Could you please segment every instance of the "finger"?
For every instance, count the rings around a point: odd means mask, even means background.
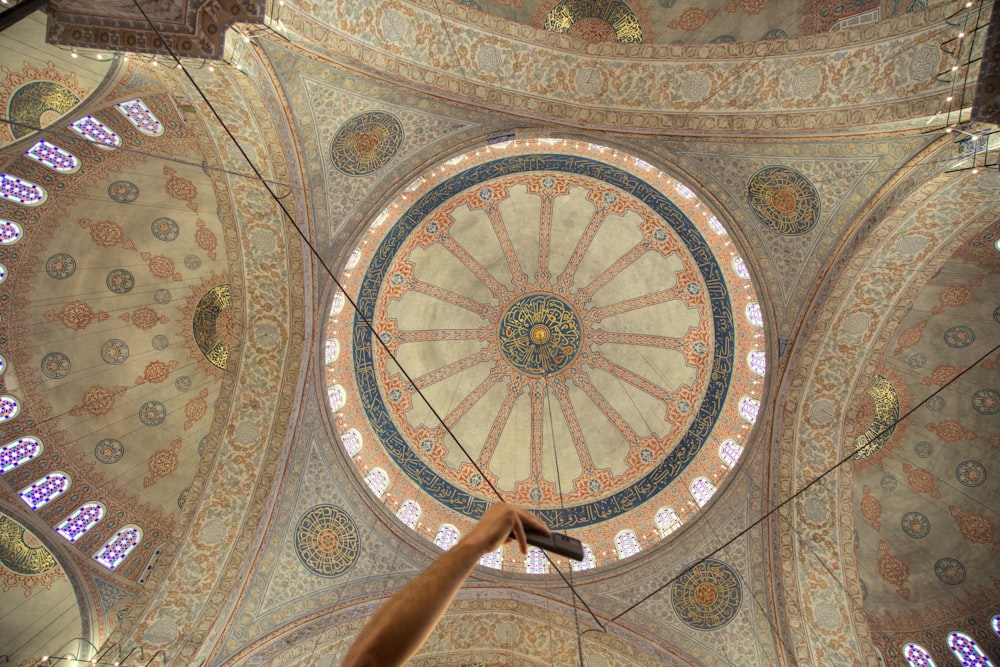
[[[524,527],[520,518],[521,517],[515,515],[514,520],[513,533],[518,543],[521,554],[526,555],[528,546]]]

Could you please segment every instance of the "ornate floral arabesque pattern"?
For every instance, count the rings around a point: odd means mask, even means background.
[[[750,207],[760,222],[779,234],[786,235],[804,234],[812,229],[819,221],[821,209],[819,193],[806,177],[791,168],[779,166],[771,166],[760,170],[749,179],[747,196]]]
[[[397,153],[404,139],[402,122],[391,113],[380,111],[370,111],[351,117],[341,126],[331,141],[330,150],[333,165],[343,173],[352,176],[359,176],[371,173],[387,165]]]
[[[590,43],[605,42],[609,32],[612,40],[622,43],[638,43],[643,41],[643,28],[634,11],[622,0],[599,0],[595,1],[577,0],[558,0],[546,16],[543,23],[543,28],[554,32],[565,33],[579,37]]]
[[[231,332],[219,326],[221,316],[230,314],[226,312],[231,307],[230,290],[230,284],[221,284],[212,288],[199,300],[195,309],[192,325],[194,339],[205,358],[215,366],[222,370],[226,370],[229,353],[228,342]]]
[[[53,582],[64,577],[64,573],[51,553],[18,523],[5,515],[0,514],[0,579],[3,583],[3,589],[5,593],[16,587],[23,587],[25,597],[29,597],[34,587],[40,585],[44,588],[50,588]]]
[[[360,542],[358,530],[350,516],[341,508],[331,505],[318,505],[306,511],[300,519],[294,531],[294,547],[297,555],[304,566],[311,572],[322,577],[334,577],[342,574],[352,567],[360,555]]]
[[[856,451],[853,458],[860,461],[871,456],[880,450],[890,439],[895,429],[896,423],[899,417],[899,399],[895,389],[886,377],[876,374],[867,392],[874,404],[875,414],[871,424],[855,441],[854,446]]]
[[[454,159],[410,187],[405,201],[392,206],[398,218],[381,217],[361,244],[365,276],[352,272],[342,278],[389,347],[442,412],[491,481],[515,501],[536,507],[551,525],[593,526],[594,544],[609,550],[617,531],[601,524],[624,511],[638,510],[636,527],[651,526],[658,506],[642,504],[678,481],[670,502],[683,516],[695,512],[688,489],[697,476],[717,484],[730,470],[714,447],[701,449],[710,432],[723,441],[746,423],[738,415],[738,398],[761,394],[746,357],[761,332],[743,314],[753,296],[747,280],[737,275],[725,231],[710,228],[707,211],[691,190],[632,157],[586,143],[539,139],[486,148]],[[361,325],[354,328],[350,350],[344,343],[343,313],[332,311],[327,339],[339,338],[341,350],[328,366],[327,382],[347,389],[334,417],[341,432],[356,427],[365,442],[381,443],[385,449],[368,446],[353,458],[360,469],[404,470],[412,479],[393,479],[393,498],[427,496],[422,525],[453,524],[462,531],[490,497],[485,481],[444,436],[407,382],[397,375]],[[564,335],[569,343],[560,370],[546,378],[540,375],[542,348]],[[531,365],[502,351],[517,329],[525,350],[539,352]],[[528,314],[549,297],[555,297],[544,311],[566,329],[554,336],[545,316]],[[526,315],[511,329],[500,320],[511,312]],[[560,476],[547,449],[558,442]],[[554,436],[548,424],[549,405],[558,416]],[[712,259],[724,247],[726,262]],[[627,170],[640,169],[641,181]]]
[[[671,587],[671,603],[678,616],[686,625],[699,630],[714,630],[722,627],[734,619],[741,606],[742,594],[738,575],[732,567],[722,561],[708,559],[698,563],[689,570],[680,575]]]
[[[580,321],[567,302],[552,294],[531,294],[518,299],[511,304],[500,319],[497,335],[500,349],[504,357],[516,370],[529,375],[540,376],[559,372],[573,360],[580,349],[582,338]]]

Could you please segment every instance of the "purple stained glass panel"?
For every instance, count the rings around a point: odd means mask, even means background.
[[[641,550],[637,536],[632,530],[626,530],[619,533],[615,539],[615,544],[616,550],[620,559],[624,559],[637,554]]]
[[[88,115],[72,123],[69,127],[88,140],[106,148],[113,148],[121,145],[121,140],[118,135],[92,116]]]
[[[0,395],[0,423],[12,420],[20,413],[20,405],[14,397],[7,395]]]
[[[0,244],[5,245],[12,245],[18,242],[21,238],[23,234],[21,227],[16,223],[5,220],[0,220]]]
[[[72,543],[87,532],[91,528],[103,518],[104,512],[104,507],[98,503],[92,503],[81,506],[78,510],[54,529],[60,534]]]
[[[133,100],[117,104],[116,107],[140,132],[149,136],[158,136],[164,133],[163,125],[150,109],[146,106],[142,100],[138,98]]]
[[[758,327],[762,327],[763,325],[762,311],[759,303],[755,301],[748,303],[746,310],[746,315],[751,324]]]
[[[680,519],[675,511],[671,508],[661,508],[656,514],[654,518],[654,522],[661,537],[671,533],[680,527],[681,523]]]
[[[418,503],[413,500],[405,500],[402,504],[396,514],[397,518],[411,529],[415,529],[421,514],[421,509]]]
[[[38,480],[28,487],[20,491],[19,495],[32,510],[36,511],[64,492],[70,487],[71,479],[63,472],[53,472]]]
[[[948,641],[949,647],[964,667],[993,667],[992,663],[986,656],[972,638],[962,633],[953,632],[949,634]]]
[[[936,667],[929,653],[922,647],[911,643],[904,646],[904,657],[909,665],[913,667]]]
[[[389,486],[389,479],[385,471],[380,468],[374,468],[366,474],[364,480],[367,485],[376,496],[377,498],[381,498]]]
[[[720,457],[728,467],[733,468],[737,463],[743,452],[743,446],[736,441],[731,439],[727,439],[721,444],[719,452]]]
[[[115,570],[132,550],[139,544],[142,538],[142,531],[138,526],[130,525],[120,530],[93,558],[110,570]]]
[[[759,400],[749,397],[744,397],[740,400],[739,407],[740,415],[748,422],[752,424],[755,423],[759,414],[760,406]]]
[[[58,172],[69,173],[75,172],[79,168],[81,164],[80,160],[70,153],[44,140],[39,140],[36,144],[25,153],[25,155],[51,169]]]
[[[447,550],[456,544],[459,538],[459,531],[453,525],[447,524],[443,524],[440,528],[435,538],[434,543],[443,550]]]
[[[742,278],[746,279],[750,279],[750,274],[748,269],[743,258],[738,256],[733,259],[733,266],[737,274]]]
[[[696,478],[691,486],[690,491],[693,496],[700,507],[704,507],[714,495],[717,489],[707,478],[703,477]]]
[[[41,443],[33,437],[22,437],[3,446],[0,450],[0,475],[31,460],[39,455],[43,448]]]
[[[0,197],[8,201],[12,201],[25,206],[36,206],[41,204],[47,199],[47,194],[43,188],[33,183],[6,173],[0,173]]]
[[[582,547],[584,554],[583,560],[579,561],[571,560],[570,563],[573,571],[580,571],[592,569],[596,566],[596,560],[592,549],[588,544],[583,544]]]
[[[527,555],[525,557],[525,572],[532,574],[544,574],[548,573],[548,562],[542,550],[535,547],[529,547]]]
[[[484,555],[480,559],[479,563],[483,566],[498,570],[502,569],[503,557],[503,547],[497,548],[497,550]]]

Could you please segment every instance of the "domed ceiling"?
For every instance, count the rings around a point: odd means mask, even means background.
[[[639,159],[607,147],[570,140],[540,138],[489,145],[446,161],[411,183],[370,225],[340,279],[358,308],[357,315],[338,293],[328,322],[327,381],[336,424],[362,475],[381,468],[391,481],[383,498],[395,512],[405,500],[416,499],[421,509],[418,531],[432,538],[444,523],[464,532],[496,497],[533,508],[551,527],[566,530],[590,546],[599,566],[613,561],[621,530],[633,530],[641,549],[693,518],[736,463],[757,414],[764,370],[763,328],[749,273],[720,222],[689,187]]]

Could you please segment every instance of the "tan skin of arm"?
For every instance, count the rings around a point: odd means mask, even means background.
[[[493,551],[513,537],[517,541],[522,555],[527,553],[525,528],[549,534],[549,530],[537,517],[523,509],[500,503],[490,507],[473,530],[379,608],[353,643],[341,667],[400,667],[420,649],[481,557]]]

